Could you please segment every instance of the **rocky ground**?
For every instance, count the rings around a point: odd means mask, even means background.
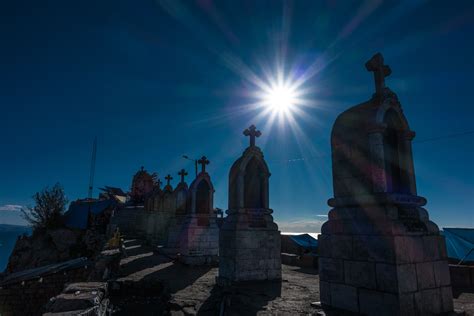
[[[102,248],[105,241],[105,235],[95,230],[89,230],[83,231],[76,229],[62,228],[37,231],[33,232],[33,236],[20,236],[17,240],[14,248],[10,256],[6,272],[11,273],[69,260],[80,257],[94,257]]]
[[[282,282],[244,284],[231,292],[216,286],[217,267],[189,267],[156,253],[136,240],[130,240],[125,243],[127,256],[121,260],[121,275],[113,286],[111,300],[114,307],[114,315],[159,315],[163,313],[174,315],[216,315],[223,309],[226,315],[273,314],[313,314],[317,312],[316,308],[310,304],[319,299],[319,288],[317,271],[301,269],[297,267],[283,266],[283,278]]]
[[[283,282],[263,283],[251,283],[242,285],[230,291],[216,286],[215,279],[217,272],[217,267],[189,267],[157,253],[137,240],[129,240],[125,242],[127,256],[122,259],[120,276],[111,285],[111,301],[115,315],[161,315],[165,314],[176,315],[291,315],[315,315],[322,310],[310,304],[319,300],[319,278],[316,270],[283,265]],[[455,309],[467,311],[467,315],[474,315],[474,294],[467,291],[455,292]]]

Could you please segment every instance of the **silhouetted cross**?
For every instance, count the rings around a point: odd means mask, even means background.
[[[207,171],[204,169],[207,167],[204,167],[210,163],[206,156],[202,156],[201,159],[198,160],[198,163],[201,164],[202,169],[202,173],[203,172]]]
[[[167,185],[170,185],[170,181],[174,178],[172,177],[170,177],[172,176],[168,174],[165,178],[167,181]]]
[[[184,170],[186,169],[181,169],[180,173],[179,171],[178,174],[179,175],[181,176],[181,183],[184,183],[184,177],[188,175],[188,173]]]
[[[374,72],[374,78],[375,82],[376,94],[381,94],[385,86],[385,78],[391,74],[391,70],[389,66],[384,65],[384,60],[382,54],[376,53],[365,65],[367,70],[373,72]]]
[[[261,136],[261,132],[255,129],[257,128],[253,125],[251,125],[248,129],[244,130],[243,134],[250,137],[250,146],[255,146],[255,138]]]

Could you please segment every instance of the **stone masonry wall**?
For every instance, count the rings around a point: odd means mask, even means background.
[[[327,222],[319,238],[321,302],[325,305],[338,307],[349,311],[371,315],[385,314],[404,315],[411,315],[418,311],[426,313],[438,313],[452,310],[452,295],[449,269],[446,260],[446,249],[443,237],[438,234],[431,233],[397,233],[394,228],[387,229],[387,233],[365,230],[365,234],[362,233],[362,223],[353,221],[344,222],[335,220]],[[389,225],[395,225],[389,221],[371,222],[373,230]],[[324,233],[329,224],[332,234]]]
[[[82,281],[86,280],[90,272],[85,266],[79,268],[60,272],[21,282],[11,284],[3,286],[0,290],[0,313],[2,316],[19,315],[23,316],[34,315],[41,315],[43,307],[51,298],[61,293],[66,283]]]
[[[277,280],[281,279],[281,245],[280,232],[275,230],[220,230],[220,237],[221,239],[219,253],[219,277],[224,283],[226,279],[231,282],[237,282],[251,280]]]

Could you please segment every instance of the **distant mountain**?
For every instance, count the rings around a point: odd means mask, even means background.
[[[30,226],[24,226],[4,224],[0,224],[0,271],[3,271],[6,267],[10,255],[14,247],[16,241],[19,235],[25,234],[30,235],[32,230]]]

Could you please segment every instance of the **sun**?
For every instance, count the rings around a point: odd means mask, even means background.
[[[265,92],[263,96],[263,100],[264,106],[269,108],[272,112],[281,113],[286,113],[291,112],[296,105],[297,99],[297,94],[294,88],[288,85],[282,84],[274,84]]]

